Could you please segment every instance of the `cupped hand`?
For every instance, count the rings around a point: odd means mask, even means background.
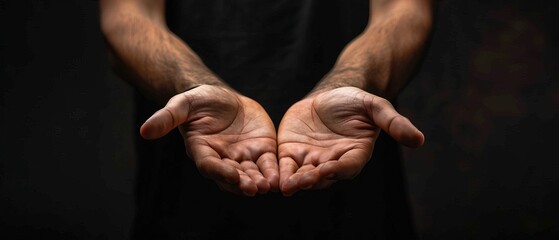
[[[207,85],[203,85],[172,97],[163,108],[154,113],[141,127],[140,132],[145,139],[154,139],[162,137],[172,130],[177,127],[184,138],[187,154],[193,159],[200,173],[204,176],[215,181],[222,190],[253,197],[256,193],[264,193],[278,190],[279,173],[276,152],[276,132],[272,121],[260,104],[225,87]]]
[[[337,181],[351,179],[358,175],[372,156],[375,142],[382,129],[403,145],[410,147],[420,147],[424,141],[424,136],[408,119],[399,114],[388,100],[354,87],[342,87],[313,94],[293,105],[285,114],[281,121],[278,131],[278,152],[280,176],[280,189],[284,195],[289,196],[302,189],[318,189],[327,188]]]

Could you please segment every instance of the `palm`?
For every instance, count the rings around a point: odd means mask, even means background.
[[[356,88],[344,87],[313,95],[293,105],[286,113],[281,121],[278,133],[278,150],[280,161],[280,184],[284,194],[289,195],[301,189],[311,188],[316,189],[328,187],[337,180],[350,179],[357,175],[369,160],[372,154],[375,141],[383,129],[388,131],[399,140],[411,146],[420,145],[423,140],[421,133],[404,118],[396,120],[399,115],[387,101]],[[393,120],[396,125],[391,127]],[[397,127],[401,129],[391,129]]]
[[[143,135],[149,136],[150,132],[159,129],[171,129],[177,126],[184,138],[187,154],[193,159],[201,174],[213,180],[224,190],[251,196],[258,192],[262,193],[278,188],[278,169],[276,157],[276,136],[273,124],[264,109],[255,101],[222,88],[209,86],[202,86],[177,96],[170,100],[166,107],[158,112],[144,124]],[[154,119],[158,119],[159,125]]]

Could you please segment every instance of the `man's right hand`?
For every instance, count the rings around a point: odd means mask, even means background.
[[[177,127],[184,138],[187,153],[194,161],[198,169],[202,175],[215,181],[222,190],[253,197],[256,193],[265,193],[271,190],[277,192],[279,183],[279,174],[276,153],[276,132],[272,121],[260,104],[225,87],[208,85],[203,85],[174,96],[167,102],[166,106],[155,113],[141,126],[140,133],[145,139],[158,139]]]

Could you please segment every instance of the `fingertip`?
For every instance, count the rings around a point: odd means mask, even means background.
[[[285,197],[290,197],[294,195],[296,191],[282,191],[282,195]]]
[[[423,145],[425,141],[425,139],[424,135],[421,131],[416,129],[416,130],[413,134],[403,141],[403,144],[407,146],[407,147],[416,148],[417,148]]]
[[[416,147],[418,147],[422,146],[425,142],[425,135],[419,130],[417,130],[418,137],[418,141],[416,145]]]
[[[222,170],[222,174],[223,180],[230,184],[238,184],[240,181],[240,176],[236,170],[236,169],[225,168]]]
[[[250,197],[254,197],[256,195],[256,191],[252,192],[253,191],[242,191],[245,196]]]
[[[245,196],[253,197],[254,196],[259,192],[259,189],[255,186],[244,186],[246,187],[242,188],[242,191]]]
[[[293,195],[297,190],[295,187],[297,185],[293,182],[295,181],[291,178],[289,178],[283,182],[280,187],[282,195],[288,197]]]
[[[393,120],[393,122],[388,130],[389,134],[391,135],[398,141],[402,144],[408,147],[415,148],[419,147],[419,146],[423,145],[424,141],[424,137],[423,133],[419,130],[412,124],[410,120],[402,116],[397,118]]]
[[[279,189],[279,176],[276,174],[272,176],[267,178],[268,183],[270,187],[270,191],[277,192]]]
[[[140,134],[144,139],[151,140],[156,138],[155,134],[152,127],[148,124],[144,123],[140,128]]]
[[[238,185],[239,189],[242,191],[245,196],[255,196],[259,191],[260,190],[256,182],[255,182],[246,175],[241,176],[239,177],[240,181]],[[236,184],[231,184],[234,185]]]
[[[140,128],[140,133],[143,138],[150,140],[159,138],[166,134],[166,132],[161,132],[163,131],[161,130],[166,128],[164,122],[160,119],[160,115],[158,111],[144,122]]]
[[[256,182],[257,188],[258,193],[263,194],[268,193],[266,192],[270,191],[270,186],[269,182],[265,179],[261,179]]]

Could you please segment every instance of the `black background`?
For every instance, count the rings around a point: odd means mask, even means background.
[[[559,10],[551,1],[441,1],[437,13],[434,34],[425,59],[418,73],[399,98],[401,113],[409,117],[426,135],[426,143],[421,149],[405,149],[405,166],[415,221],[422,239],[557,239],[559,235],[559,160],[557,153],[559,126],[558,31],[554,21]],[[99,28],[97,1],[59,1],[32,0],[28,1],[0,1],[0,239],[30,239],[53,237],[57,239],[126,239],[133,216],[134,152],[132,139],[139,131],[133,128],[132,88],[113,74],[106,60],[105,47]]]

